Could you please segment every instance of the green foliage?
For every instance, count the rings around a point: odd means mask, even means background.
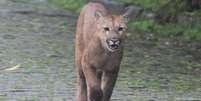
[[[50,2],[59,6],[65,9],[68,9],[74,11],[79,11],[82,6],[86,3],[86,0],[50,0]]]
[[[192,27],[191,28],[187,28],[189,29],[185,31],[185,37],[189,40],[201,40],[201,27],[196,28]]]
[[[167,23],[163,25],[155,23],[153,20],[140,20],[142,21],[131,22],[129,25],[129,27],[130,31],[145,32],[150,32],[155,33],[162,36],[174,36],[179,33],[182,33],[185,39],[186,38],[188,40],[201,40],[201,27],[197,26],[192,26],[190,25],[186,26],[178,24],[172,23]]]
[[[118,1],[124,2],[130,4],[139,5],[146,9],[150,9],[155,10],[159,8],[160,8],[161,5],[165,4],[171,0],[120,0]]]
[[[154,24],[154,21],[150,20],[141,20],[143,21],[138,21],[129,23],[129,30],[132,31],[149,31],[153,28]]]
[[[189,15],[195,17],[201,18],[201,10],[196,10],[198,11],[190,12],[185,12]]]

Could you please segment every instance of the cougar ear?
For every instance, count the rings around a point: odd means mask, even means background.
[[[130,17],[133,11],[134,11],[134,7],[131,6],[126,8],[127,9],[125,13],[121,16],[123,16],[125,22],[128,23],[130,19]]]
[[[96,11],[94,15],[96,18],[97,19],[98,19],[102,18],[106,15],[104,14],[100,11]]]
[[[129,16],[125,15],[122,15],[123,19],[125,23],[128,23],[130,20]]]

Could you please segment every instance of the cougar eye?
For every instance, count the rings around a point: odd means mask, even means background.
[[[123,27],[119,27],[118,30],[119,31],[123,31]]]
[[[110,31],[111,30],[107,27],[104,27],[105,32],[106,31]]]

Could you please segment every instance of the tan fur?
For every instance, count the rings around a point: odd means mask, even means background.
[[[75,55],[75,59],[77,71],[78,83],[78,88],[77,101],[109,101],[112,94],[113,88],[115,84],[117,77],[123,52],[123,43],[125,35],[125,32],[127,29],[126,23],[124,17],[122,16],[111,15],[107,13],[107,11],[103,5],[98,3],[89,3],[82,9],[77,23],[76,38]],[[118,49],[113,52],[108,50],[107,46],[106,39],[117,38],[121,40],[121,44]],[[103,27],[107,27],[111,30],[109,31],[104,31]],[[99,12],[104,16],[98,16],[94,15],[98,12]],[[123,31],[118,31],[119,26],[120,27],[124,27]]]

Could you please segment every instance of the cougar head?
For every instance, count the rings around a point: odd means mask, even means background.
[[[117,50],[121,49],[122,46],[123,48],[123,43],[126,35],[127,29],[128,17],[128,13],[126,12],[125,14],[121,15],[115,15],[105,14],[101,12],[97,11],[96,13],[95,11],[95,16],[97,20],[97,24],[98,36],[101,41],[102,46],[104,47],[111,52],[117,51]]]

